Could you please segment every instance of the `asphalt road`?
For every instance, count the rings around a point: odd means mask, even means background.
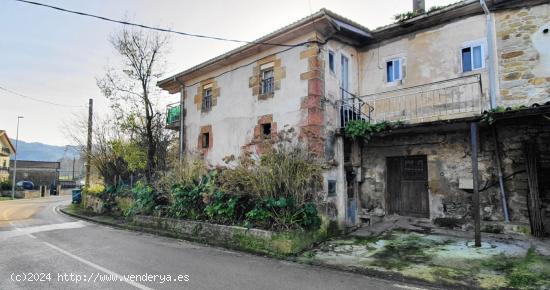
[[[69,196],[28,200],[0,201],[0,289],[279,289],[421,289],[414,286],[359,275],[236,252],[179,240],[112,228],[71,218],[59,212],[56,207],[69,203]]]

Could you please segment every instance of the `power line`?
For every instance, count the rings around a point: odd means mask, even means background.
[[[252,44],[257,44],[273,46],[289,47],[293,47],[302,46],[313,43],[316,43],[316,41],[306,41],[301,43],[295,44],[286,44],[266,42],[240,40],[197,34],[177,31],[169,29],[145,25],[126,21],[117,20],[110,18],[78,11],[66,9],[60,7],[27,0],[13,0],[15,1],[35,5],[57,10],[60,11],[77,15],[90,17],[110,22],[126,25],[138,27],[146,29],[175,34],[192,37],[202,38],[223,41],[239,43]]]
[[[0,90],[2,90],[9,93],[31,100],[47,104],[52,105],[63,107],[76,108],[82,108],[86,106],[77,106],[61,104],[48,101],[37,98],[32,97],[22,94],[0,86]]]

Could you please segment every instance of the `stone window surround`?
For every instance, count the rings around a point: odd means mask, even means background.
[[[249,88],[251,88],[253,96],[257,96],[258,100],[265,100],[273,97],[276,91],[280,90],[281,82],[286,76],[286,69],[282,66],[282,62],[280,58],[277,58],[277,54],[274,54],[257,61],[253,69],[253,75],[249,79]],[[265,94],[261,94],[261,87],[262,71],[268,69],[273,69],[273,92]]]
[[[202,152],[204,154],[206,153],[212,148],[213,144],[213,139],[212,126],[210,125],[200,126],[200,131],[198,137],[198,141],[197,146],[198,150]],[[203,134],[204,134],[207,133],[208,135],[208,147],[203,147]]]
[[[277,123],[273,121],[273,115],[271,114],[267,114],[269,115],[264,115],[258,118],[257,124],[254,128],[254,132],[253,141],[252,143],[256,144],[261,142],[265,140],[273,140],[276,138],[277,134]],[[263,125],[265,125],[266,124],[270,124],[271,126],[271,135],[267,136],[263,134]]]
[[[194,102],[196,106],[198,112],[205,113],[207,113],[211,111],[217,104],[217,99],[219,98],[220,94],[220,89],[217,84],[217,81],[211,78],[212,79],[207,79],[200,82],[200,83],[197,87],[197,92],[195,96],[194,97]],[[209,86],[212,90],[212,97],[210,110],[204,111],[202,109],[203,96],[205,89],[209,88]]]

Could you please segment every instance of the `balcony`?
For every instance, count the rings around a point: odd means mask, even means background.
[[[179,130],[181,113],[181,107],[179,102],[177,103],[170,104],[167,106],[166,115],[166,128],[169,129],[175,130]]]
[[[373,122],[390,121],[404,121],[408,123],[419,123],[432,121],[453,119],[480,115],[483,109],[483,97],[480,74],[453,79],[401,89],[397,89],[379,93],[358,97],[374,109],[370,115]]]
[[[342,128],[345,128],[347,124],[351,121],[358,120],[363,120],[367,122],[371,122],[371,115],[374,109],[369,105],[353,94],[342,88],[340,88],[341,94],[341,100],[339,101],[340,111],[340,123]]]

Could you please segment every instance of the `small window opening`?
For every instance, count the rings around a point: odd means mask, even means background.
[[[209,148],[209,134],[207,131],[206,133],[202,133],[202,148],[204,149]]]
[[[549,32],[549,29],[547,28],[543,30],[543,33],[546,34]]]
[[[271,132],[272,128],[271,123],[261,124],[262,129],[262,133],[264,138],[270,138],[271,136]]]
[[[334,52],[330,51],[329,50],[328,60],[329,64],[329,68],[331,72],[335,72],[334,61]]]
[[[336,196],[336,180],[328,180],[328,196]]]

